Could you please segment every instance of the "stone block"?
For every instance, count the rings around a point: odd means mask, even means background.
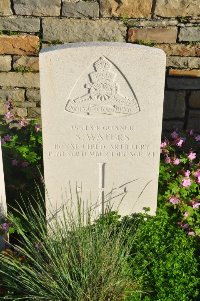
[[[188,68],[188,58],[186,57],[168,56],[170,57],[167,57],[167,67],[185,68]]]
[[[27,109],[25,108],[16,108],[16,112],[19,118],[20,116],[22,118],[27,117]]]
[[[125,24],[126,23],[128,27],[151,27],[149,28],[160,27],[177,26],[178,22],[178,20],[164,19],[157,19],[141,20],[143,19],[138,20],[132,19],[128,19],[130,20],[125,20]]]
[[[11,69],[11,63],[12,59],[11,56],[7,55],[5,56],[0,56],[0,71],[10,71]]]
[[[26,94],[27,100],[30,102],[40,102],[41,97],[40,96],[40,90],[36,89],[27,89]]]
[[[40,118],[41,114],[41,109],[37,107],[35,108],[28,108],[28,117],[31,118]]]
[[[181,76],[188,77],[200,77],[200,70],[197,69],[193,70],[189,70],[177,69],[179,70],[175,69],[170,69],[169,71],[169,75],[172,76],[176,76],[183,77]]]
[[[198,57],[185,57],[171,56],[167,58],[167,66],[170,67],[182,68],[199,69],[200,67],[200,58]]]
[[[14,70],[22,67],[23,70],[23,67],[25,71],[39,71],[39,61],[38,57],[34,57],[22,56],[14,56],[13,59],[13,66]]]
[[[167,80],[167,86],[169,89],[180,90],[199,90],[200,84],[200,78],[182,78],[168,77]]]
[[[124,41],[126,36],[126,28],[123,23],[124,22],[119,21],[109,20],[87,20],[79,19],[81,20],[67,19],[58,19],[48,18],[43,20],[43,39],[46,41],[50,41],[57,40],[63,42],[74,42],[97,41]]]
[[[189,104],[190,108],[196,109],[200,109],[200,91],[192,91],[189,97]]]
[[[189,111],[187,126],[187,129],[192,129],[196,132],[200,133],[200,111],[192,110]]]
[[[187,42],[187,41],[191,42],[195,41],[199,42],[200,40],[200,27],[185,27],[180,29],[179,37],[179,41],[183,41]]]
[[[26,35],[19,36],[15,35],[12,36],[0,35],[0,54],[8,54],[27,55],[33,55],[37,54],[39,50],[40,42],[39,37],[36,36]]]
[[[61,1],[59,0],[13,0],[15,13],[18,15],[22,15],[41,16],[60,16],[61,5]]]
[[[182,130],[184,127],[184,121],[171,120],[165,121],[167,120],[163,120],[163,124],[162,126],[163,132],[168,131],[166,132],[177,130],[175,129],[179,130]]]
[[[152,0],[142,0],[144,1],[136,0],[119,0],[121,1],[115,0],[100,0],[100,13],[102,17],[116,17],[137,18],[142,18],[150,16],[152,4]]]
[[[23,73],[23,74],[20,72],[10,72],[6,73],[4,72],[0,72],[0,86],[5,87],[12,87],[35,88],[33,87],[38,88],[39,86],[39,74],[37,73]]]
[[[177,28],[130,28],[128,31],[128,41],[131,42],[135,42],[140,41],[158,43],[175,43],[177,38]]]
[[[64,0],[63,2],[62,11],[62,16],[64,16],[74,18],[98,18],[99,16],[99,5],[97,1],[87,1],[69,2],[68,0]]]
[[[13,14],[11,8],[10,4],[10,0],[1,0],[0,3],[0,16],[8,16]]]
[[[16,107],[31,108],[36,108],[36,102],[32,102],[26,101],[22,103],[16,103],[15,101],[15,105]]]
[[[199,15],[200,9],[200,4],[199,0],[191,0],[187,1],[183,0],[157,0],[156,3],[156,7],[155,14],[159,16],[166,17],[176,17],[180,16],[182,17],[187,16],[191,16],[195,17]]]
[[[25,89],[0,89],[0,101],[4,102],[8,100],[12,101],[23,102],[25,99]]]
[[[163,116],[164,119],[183,118],[184,118],[185,114],[186,107],[185,104],[185,91],[165,91],[164,109]]]
[[[27,17],[27,18],[19,16],[14,16],[10,17],[0,17],[0,30],[3,31],[9,31],[28,32],[39,32],[40,30],[40,20],[36,18],[31,18]]]
[[[178,44],[156,44],[155,47],[162,49],[167,55],[168,56],[200,56],[200,43],[198,43],[194,45]]]

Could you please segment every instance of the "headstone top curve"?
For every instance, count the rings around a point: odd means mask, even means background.
[[[72,49],[77,48],[75,49],[82,48],[90,48],[94,47],[101,48],[99,47],[105,48],[105,47],[122,49],[133,49],[137,50],[146,51],[149,53],[156,55],[163,56],[165,59],[166,55],[165,52],[161,49],[153,47],[143,45],[127,43],[119,42],[81,42],[79,43],[67,43],[60,45],[49,47],[41,50],[40,52],[40,56],[44,54],[51,53],[55,51],[57,51],[67,49]]]

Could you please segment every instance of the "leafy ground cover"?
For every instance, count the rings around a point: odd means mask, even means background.
[[[88,216],[86,224],[81,218],[76,222],[69,217],[70,223],[66,222],[61,228],[59,223],[55,222],[50,235],[46,236],[46,225],[43,207],[43,193],[34,193],[32,184],[35,180],[42,185],[41,176],[38,170],[42,171],[42,147],[41,128],[37,122],[22,120],[16,121],[12,111],[12,104],[7,102],[7,111],[1,125],[2,146],[4,157],[7,197],[11,205],[18,209],[11,213],[8,220],[1,221],[0,234],[10,233],[13,246],[8,249],[0,255],[0,277],[1,281],[0,294],[0,299],[9,300],[36,300],[119,301],[143,301],[200,301],[200,164],[200,134],[195,134],[192,130],[183,133],[175,131],[163,137],[161,145],[161,152],[157,215],[153,217],[148,215],[148,211],[122,219],[116,212],[109,212],[92,224]],[[27,197],[32,196],[38,205],[27,207]],[[14,200],[20,200],[20,192],[24,197],[24,204],[17,205]]]

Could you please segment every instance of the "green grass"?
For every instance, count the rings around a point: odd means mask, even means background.
[[[107,218],[102,218],[96,223],[91,222],[91,212],[89,209],[85,215],[80,206],[76,215],[67,209],[63,210],[61,216],[54,219],[48,226],[48,235],[47,231],[45,216],[41,207],[34,208],[31,204],[25,213],[22,209],[22,213],[17,212],[18,218],[10,216],[11,223],[17,228],[23,243],[15,246],[15,250],[12,256],[5,253],[0,255],[1,268],[0,277],[3,281],[4,287],[7,292],[4,300],[50,300],[54,301],[58,300],[85,301],[116,301],[129,300],[139,289],[138,283],[134,281],[132,272],[128,263],[130,250],[132,244],[130,238],[127,234],[128,229],[125,225],[119,228],[118,223],[108,222]],[[25,258],[22,261],[16,258]],[[21,222],[26,226],[22,227]]]

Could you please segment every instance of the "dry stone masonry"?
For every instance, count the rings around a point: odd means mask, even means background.
[[[7,93],[8,97],[12,98],[14,105],[19,113],[26,112],[28,118],[40,118],[40,103],[38,73],[38,54],[40,50],[56,44],[90,41],[103,42],[107,41],[135,43],[163,49],[167,56],[166,87],[163,124],[166,131],[178,127],[187,129],[191,127],[200,133],[200,118],[198,122],[200,111],[200,4],[200,0],[119,0],[20,0],[0,0],[0,95]],[[24,94],[23,101],[19,101],[13,97],[19,93]],[[0,99],[0,111],[3,112],[5,97]]]

